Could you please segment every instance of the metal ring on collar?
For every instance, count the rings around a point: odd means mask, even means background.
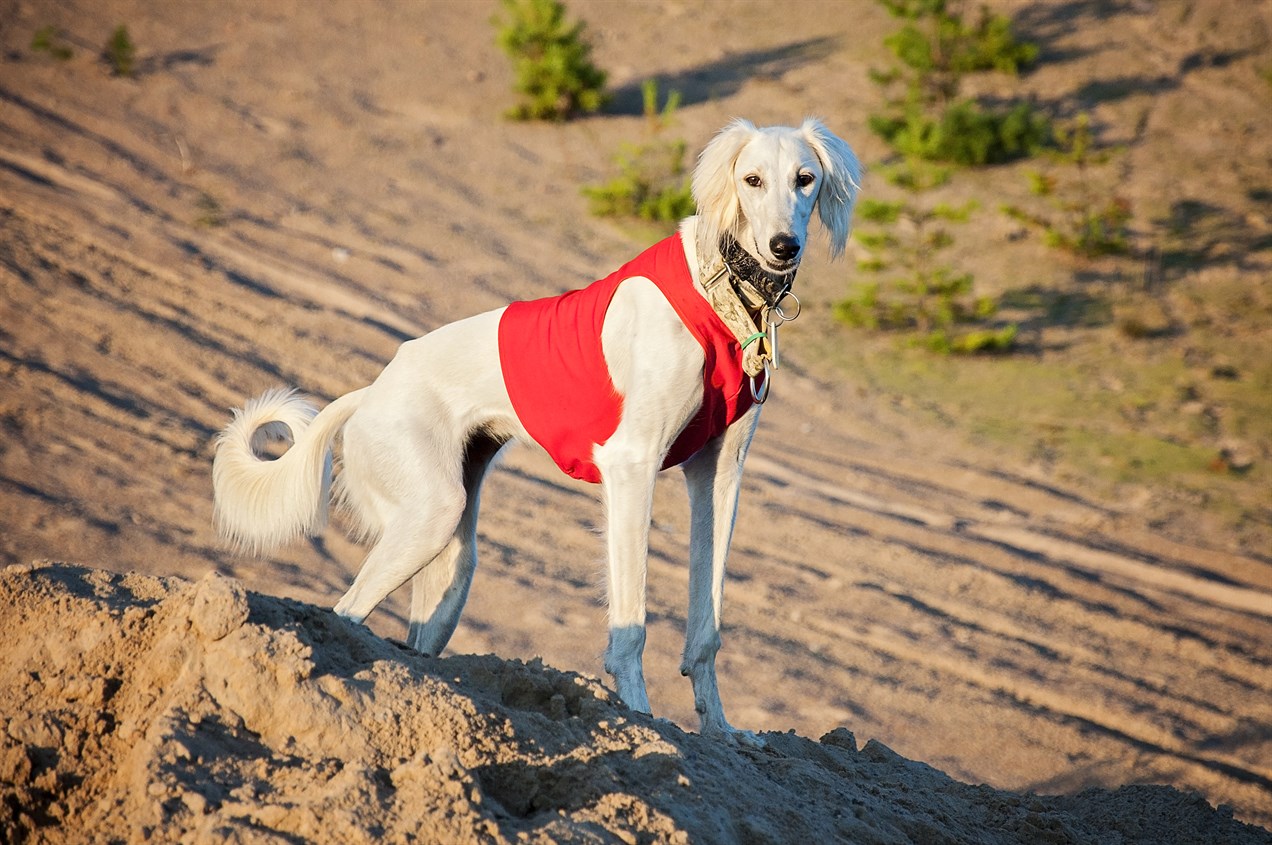
[[[792,321],[796,319],[802,311],[802,305],[796,294],[788,289],[785,293],[771,309],[780,317],[782,321]],[[789,314],[782,308],[782,304],[788,297],[794,300],[794,305],[795,309],[793,314]]]
[[[764,379],[762,389],[757,391],[755,375],[749,378],[751,394],[755,404],[763,405],[767,399],[770,391],[771,381],[771,371],[769,361],[766,357],[762,362],[764,370]]]

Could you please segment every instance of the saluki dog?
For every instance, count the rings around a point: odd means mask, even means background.
[[[321,413],[290,390],[272,390],[247,403],[218,437],[213,469],[216,521],[222,537],[257,554],[324,527],[331,492],[333,439],[344,433],[336,496],[374,546],[334,612],[360,623],[391,592],[413,578],[408,644],[424,653],[439,654],[455,630],[476,566],[476,524],[482,480],[497,452],[510,440],[539,444],[570,475],[600,483],[607,522],[607,584],[609,639],[604,664],[622,700],[635,711],[650,712],[641,660],[645,643],[647,550],[655,476],[666,466],[682,465],[690,497],[689,602],[682,673],[691,678],[702,733],[756,741],[726,722],[715,678],[726,558],[736,516],[741,470],[776,363],[776,328],[796,307],[789,290],[806,248],[809,222],[815,210],[828,235],[831,257],[843,253],[861,175],[852,149],[814,118],[796,127],[759,127],[739,118],[718,132],[701,154],[691,181],[699,215],[682,220],[678,232],[600,282],[562,296],[509,306],[455,322],[404,344],[374,383],[333,400]],[[270,439],[292,444],[274,461],[260,456]]]

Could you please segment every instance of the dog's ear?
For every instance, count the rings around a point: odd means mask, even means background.
[[[828,130],[820,120],[808,117],[802,124],[801,131],[806,141],[817,156],[824,170],[824,180],[817,199],[819,217],[829,236],[831,258],[842,255],[849,234],[854,205],[860,188],[861,166],[856,156],[848,144]]]
[[[692,178],[692,190],[699,217],[697,228],[697,249],[700,256],[710,255],[717,250],[720,237],[726,233],[737,235],[739,204],[733,173],[735,163],[742,150],[759,132],[754,124],[738,117],[720,130],[702,152]]]

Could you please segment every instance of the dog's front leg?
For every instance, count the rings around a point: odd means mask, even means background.
[[[607,521],[609,640],[604,667],[613,678],[620,697],[633,710],[649,714],[650,709],[643,672],[643,651],[645,643],[647,550],[654,484],[659,466],[657,456],[632,455],[612,441],[596,450],[596,463],[601,472],[604,503]]]
[[[744,460],[759,417],[759,406],[755,406],[722,435],[709,443],[684,466],[691,511],[689,604],[685,647],[681,672],[691,678],[702,735],[725,735],[753,744],[759,744],[753,734],[736,730],[726,721],[717,683],[715,660],[721,644],[720,632],[725,566],[736,515]]]
[[[646,632],[645,589],[649,532],[655,479],[669,448],[702,403],[704,355],[701,348],[662,292],[650,280],[635,276],[620,284],[607,311],[602,332],[602,345],[612,387],[622,398],[621,421],[606,441],[594,448],[592,458],[600,473],[607,524],[609,639],[605,660],[606,671],[613,676],[620,698],[635,711],[650,712],[642,665]]]

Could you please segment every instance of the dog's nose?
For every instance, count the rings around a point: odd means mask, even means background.
[[[798,255],[801,248],[800,244],[796,238],[787,234],[780,234],[772,237],[769,244],[771,251],[775,258],[782,261],[788,261],[794,258]]]

